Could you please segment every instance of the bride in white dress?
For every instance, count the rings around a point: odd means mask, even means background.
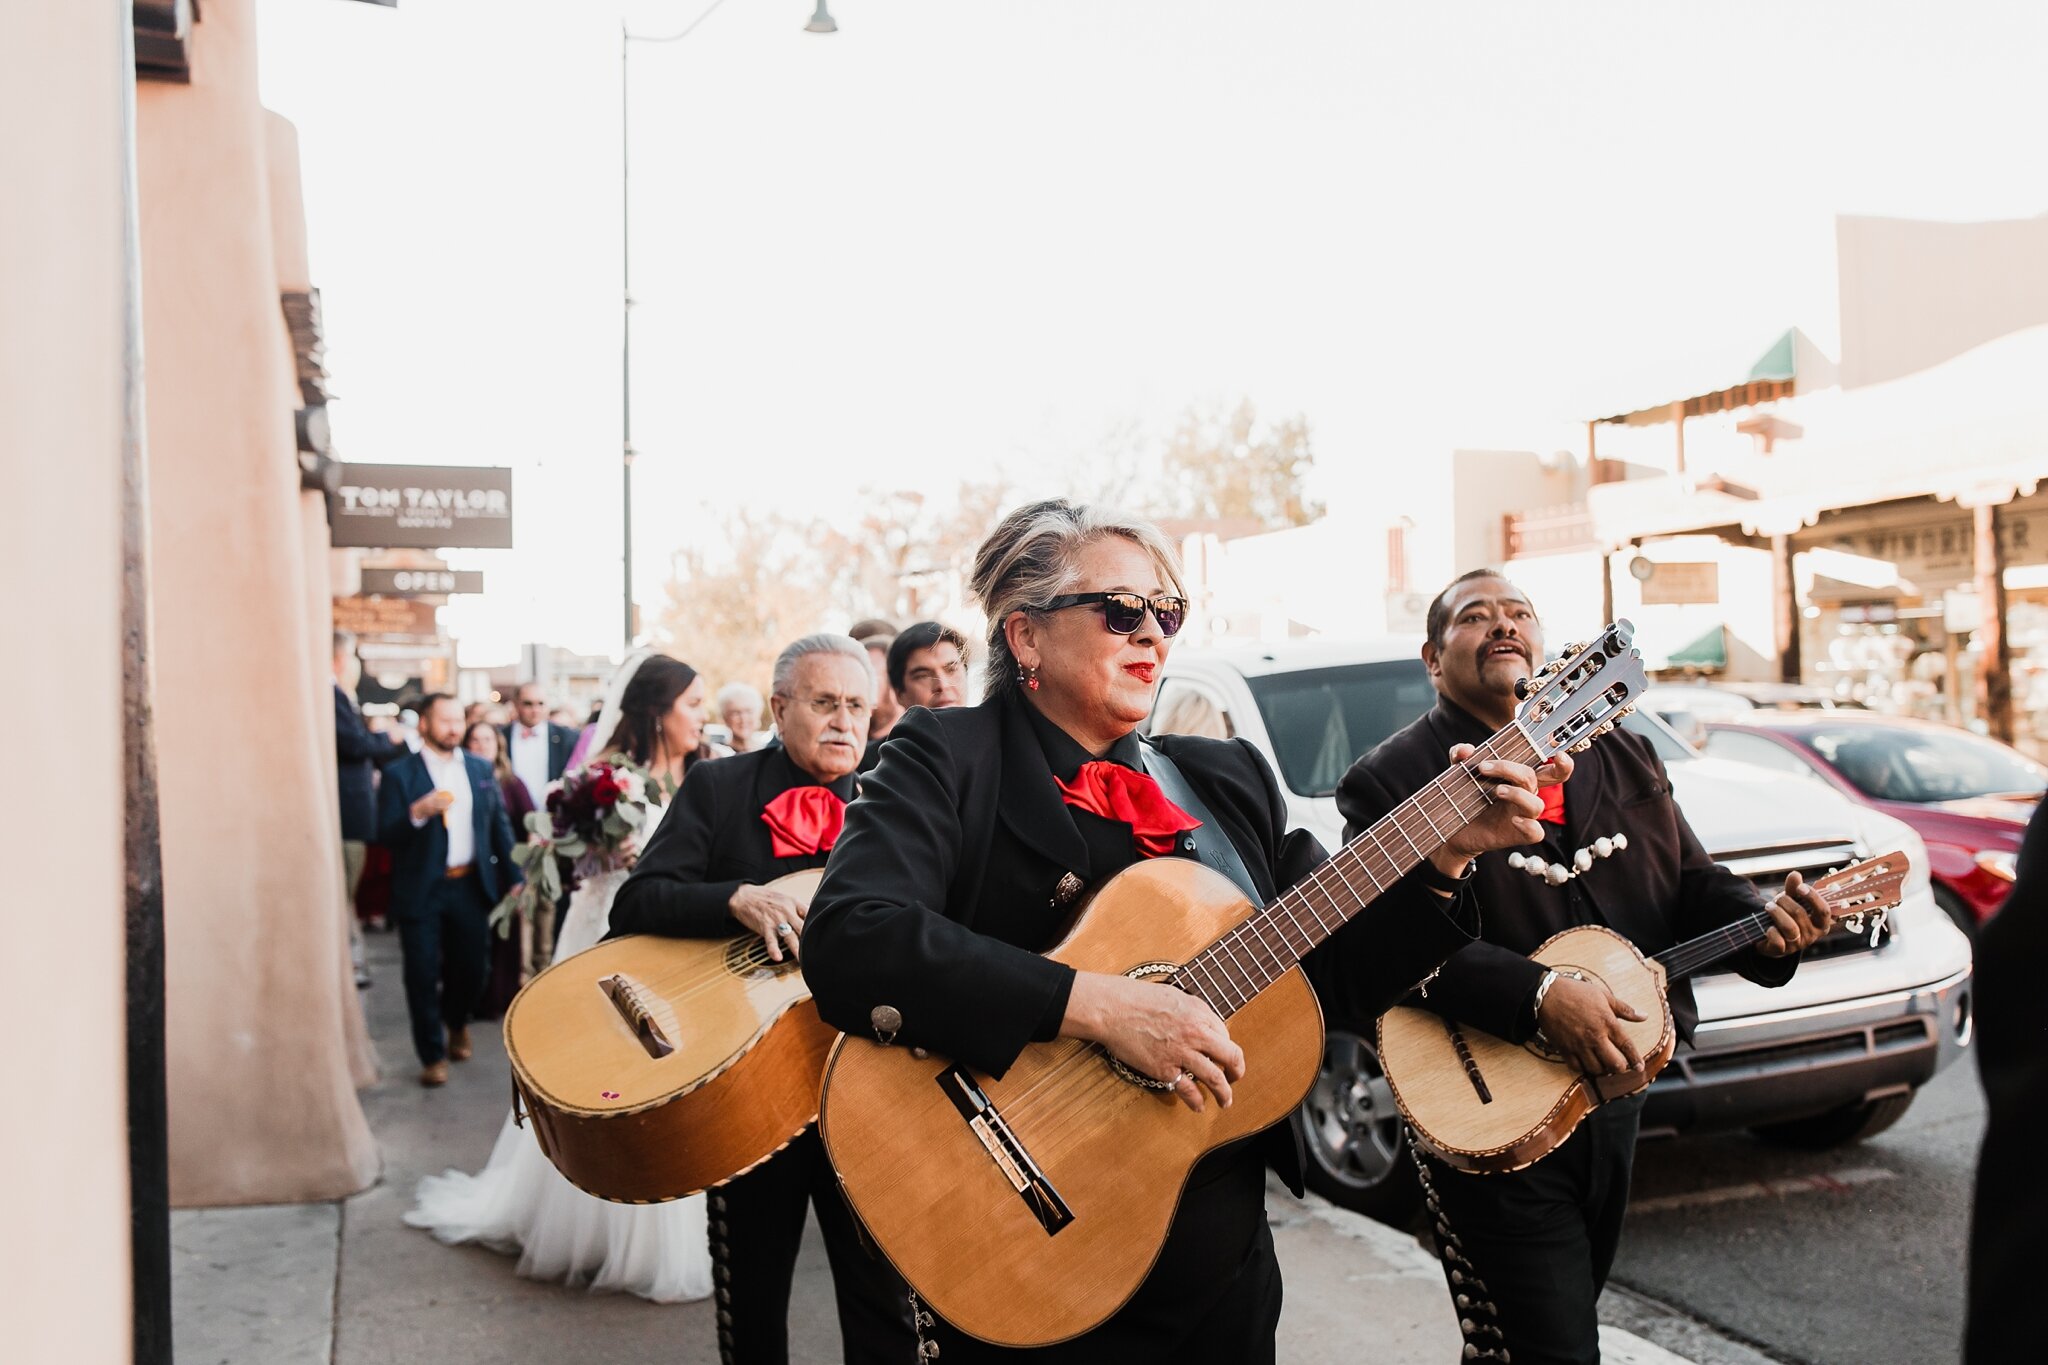
[[[518,1257],[517,1274],[636,1295],[658,1302],[681,1302],[708,1297],[713,1286],[703,1195],[656,1205],[624,1205],[601,1200],[574,1187],[547,1161],[529,1127],[516,1126],[508,1116],[485,1167],[474,1175],[453,1170],[423,1179],[404,1221],[450,1244],[474,1242]],[[691,668],[665,655],[642,652],[628,659],[610,686],[598,723],[593,753],[622,752],[673,785],[700,752],[705,686]],[[629,868],[597,872],[577,887],[558,926],[554,962],[595,945],[607,931],[610,906]],[[648,817],[637,842],[644,846],[665,810],[650,798]]]

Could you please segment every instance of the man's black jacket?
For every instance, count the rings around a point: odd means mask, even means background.
[[[1566,824],[1545,827],[1545,841],[1528,852],[1569,866],[1574,853],[1600,837],[1625,832],[1630,847],[1558,888],[1509,866],[1505,850],[1479,857],[1471,882],[1482,919],[1479,939],[1453,954],[1416,1004],[1518,1043],[1533,1033],[1533,997],[1544,971],[1527,957],[1549,936],[1579,924],[1604,924],[1650,955],[1758,911],[1761,901],[1755,887],[1710,859],[1677,806],[1665,767],[1648,740],[1621,728],[1594,741],[1565,785]],[[1451,745],[1483,743],[1493,732],[1450,700],[1440,698],[1437,706],[1357,761],[1340,784],[1337,797],[1349,840],[1442,771]],[[1725,964],[1761,986],[1779,986],[1792,978],[1797,958],[1770,959],[1748,949]],[[1668,993],[1679,1035],[1689,1040],[1698,1015],[1690,985],[1676,981]]]
[[[764,884],[786,874],[823,866],[826,853],[777,858],[762,813],[767,805],[790,788],[813,784],[815,780],[796,766],[780,744],[753,752],[701,762],[693,766],[610,909],[608,937],[631,933],[652,933],[675,937],[723,938],[743,931],[727,910],[732,894],[743,884]],[[843,801],[852,797],[856,779],[850,775],[829,786]]]

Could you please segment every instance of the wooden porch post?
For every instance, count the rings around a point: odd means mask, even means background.
[[[1800,615],[1794,570],[1794,551],[1789,534],[1771,536],[1773,595],[1774,646],[1777,654],[1779,678],[1782,682],[1795,683],[1801,682],[1802,666]]]
[[[1978,712],[1993,737],[2009,744],[2014,738],[2006,596],[2004,586],[2005,553],[1998,535],[1997,505],[1989,502],[1973,507],[1975,581],[1982,619],[1976,633],[1977,659],[1975,686]]]

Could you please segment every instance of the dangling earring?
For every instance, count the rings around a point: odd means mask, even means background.
[[[1038,670],[1035,666],[1027,667],[1020,664],[1017,675],[1017,681],[1027,689],[1034,692],[1039,690],[1040,685],[1037,675]]]

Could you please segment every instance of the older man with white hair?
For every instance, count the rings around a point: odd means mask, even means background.
[[[726,685],[716,694],[715,705],[720,719],[730,733],[729,745],[734,754],[748,753],[753,749],[765,703],[759,691],[748,683],[736,681]]]
[[[814,634],[791,643],[776,660],[770,702],[781,743],[693,768],[612,906],[609,931],[701,938],[757,934],[776,963],[796,958],[807,907],[767,885],[788,873],[822,867],[838,838],[868,733],[876,679],[866,649],[846,635]],[[709,1193],[722,1359],[778,1365],[788,1359],[787,1312],[794,1267],[808,1208],[815,1209],[833,1273],[845,1361],[894,1365],[914,1359],[916,1347],[902,1283],[887,1263],[865,1248],[813,1127],[761,1165]]]

